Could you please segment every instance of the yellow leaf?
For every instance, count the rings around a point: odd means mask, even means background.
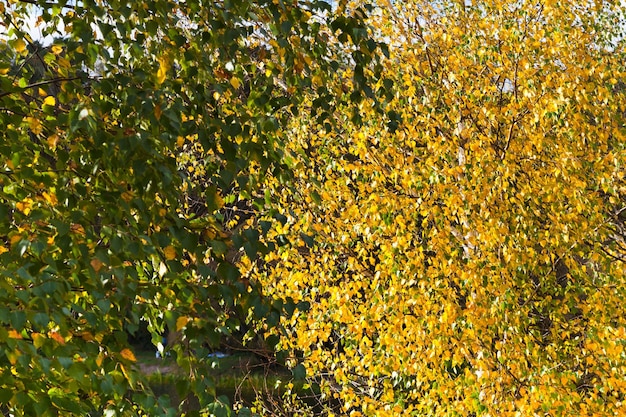
[[[120,355],[125,359],[134,362],[136,362],[136,358],[134,354],[130,349],[126,348],[120,352]]]
[[[24,214],[27,215],[30,213],[32,205],[32,200],[31,200],[27,198],[21,202],[16,203],[16,208]]]
[[[20,333],[13,329],[10,329],[8,333],[9,338],[16,339],[22,339],[22,337]]]
[[[120,363],[120,368],[125,378],[131,382],[131,387],[132,389],[133,380],[132,382],[131,377],[128,372],[127,372],[125,367],[121,364]]]
[[[176,330],[179,331],[184,328],[189,321],[189,319],[190,318],[182,316],[184,317],[179,317],[176,322]]]
[[[72,223],[70,226],[70,230],[75,233],[79,235],[85,235],[85,231],[84,227],[80,224]]]
[[[39,333],[33,333],[32,336],[33,342],[33,346],[34,344],[35,348],[40,348],[44,343],[46,339],[47,338],[43,335]]]
[[[94,336],[89,332],[84,332],[80,334],[81,338],[86,341],[91,341],[95,340]]]
[[[43,127],[39,119],[32,117],[26,117],[25,120],[29,125],[29,127],[34,134],[36,135],[41,133],[43,129]]]
[[[312,79],[312,84],[318,86],[323,84],[323,79],[318,75],[314,75]]]
[[[55,205],[59,202],[58,201],[55,194],[53,193],[43,192],[42,195],[45,201],[53,205]]]
[[[160,120],[162,114],[162,110],[160,106],[161,105],[156,105],[154,109],[155,116],[157,120]]]
[[[0,254],[10,251],[5,247],[3,246],[0,246]]]
[[[211,228],[206,228],[202,233],[205,238],[209,240],[214,240],[217,236],[215,229]]]
[[[128,191],[126,191],[122,193],[121,197],[124,201],[128,203],[129,202],[133,199],[133,195],[132,192]]]
[[[22,240],[22,236],[18,234],[14,234],[16,235],[11,236],[10,240],[10,244],[13,245],[17,243]]]
[[[14,47],[16,52],[20,53],[24,51],[26,47],[26,45],[24,41],[21,39],[17,39],[14,45]]]
[[[58,135],[54,134],[52,136],[48,137],[47,142],[49,147],[53,150],[55,150],[57,146],[59,139]]]
[[[54,106],[56,103],[56,101],[54,97],[52,96],[48,96],[44,99],[43,104],[43,105]]]
[[[168,247],[164,248],[163,252],[167,260],[171,260],[175,259],[177,255],[176,252],[175,248],[172,246],[166,246]]]
[[[60,344],[63,345],[66,343],[65,340],[62,335],[55,331],[52,331],[48,333],[48,336],[53,339]]]
[[[58,45],[52,45],[51,50],[54,55],[56,55],[60,54],[63,50],[62,46]]]
[[[62,68],[66,68],[67,69],[71,68],[72,65],[70,61],[69,60],[62,57],[58,57],[57,60],[58,65]]]
[[[170,64],[169,59],[166,55],[158,59],[159,64],[159,68],[157,72],[157,82],[158,84],[162,84],[165,80],[167,76],[167,74],[168,68]]]
[[[232,77],[230,80],[230,84],[236,89],[240,89],[239,88],[241,85],[241,80],[238,80],[240,79],[236,77]]]

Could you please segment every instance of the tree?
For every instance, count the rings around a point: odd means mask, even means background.
[[[203,413],[231,414],[223,398],[216,399],[213,380],[201,367],[208,349],[246,321],[289,314],[296,307],[293,301],[272,306],[257,284],[244,281],[228,254],[244,250],[252,259],[272,246],[259,243],[260,225],[229,225],[220,210],[243,199],[263,214],[271,209],[258,185],[266,175],[288,178],[282,127],[298,113],[305,91],[317,100],[311,112],[348,104],[323,84],[337,66],[334,47],[320,39],[329,23],[351,35],[343,40],[361,52],[350,65],[376,69],[376,44],[362,34],[364,14],[332,13],[325,2],[222,1],[216,2],[158,0],[140,3],[113,0],[73,2],[19,1],[0,4],[0,23],[9,35],[1,40],[4,52],[0,57],[0,128],[5,136],[0,145],[0,275],[0,410],[11,415],[175,415],[177,405],[153,396],[138,368],[127,338],[146,319],[156,344],[167,327],[180,332],[188,352],[177,346],[177,361],[189,376],[189,383],[178,388],[199,398]],[[51,45],[42,45],[27,32],[27,21],[35,21],[44,38],[54,37]],[[361,95],[357,90],[351,100],[358,100]]]
[[[343,130],[328,131],[311,119],[294,119],[288,149],[294,160],[294,187],[287,188],[269,178],[266,185],[283,200],[284,223],[273,228],[273,234],[290,243],[266,255],[263,262],[246,262],[250,273],[274,296],[312,304],[308,312],[297,312],[281,334],[280,346],[292,350],[294,360],[303,361],[310,382],[319,384],[322,397],[338,399],[334,414],[370,415],[619,415],[626,397],[623,375],[626,371],[624,289],[625,125],[623,11],[608,2],[577,3],[516,1],[438,2],[381,2],[369,19],[376,37],[390,40],[390,56],[377,86],[398,85],[383,118],[369,110],[390,90],[373,89],[374,98],[361,104],[362,124],[352,124],[341,109],[334,114]],[[357,75],[347,71],[344,86]]]

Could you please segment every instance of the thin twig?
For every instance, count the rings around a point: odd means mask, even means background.
[[[83,78],[75,75],[75,77],[59,77],[43,81],[35,82],[37,83],[30,84],[24,87],[18,91],[11,91],[0,93],[0,98],[16,93],[32,88],[50,84],[58,82],[67,81],[71,81]]]

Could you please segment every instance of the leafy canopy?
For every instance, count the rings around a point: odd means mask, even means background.
[[[347,415],[619,415],[626,398],[626,325],[623,299],[626,293],[624,230],[626,140],[623,10],[609,2],[455,1],[381,2],[369,19],[375,38],[390,40],[390,57],[384,61],[385,71],[373,90],[376,97],[384,97],[386,84],[398,86],[386,108],[387,119],[373,111],[376,100],[362,102],[362,124],[351,124],[345,110],[335,113],[343,128],[329,133],[312,119],[293,120],[288,150],[295,160],[294,186],[287,189],[269,177],[267,184],[282,200],[285,222],[271,231],[292,243],[266,255],[263,263],[248,262],[248,267],[274,296],[310,302],[309,312],[297,312],[281,336],[281,345],[302,359],[310,382],[319,385],[331,413]],[[358,76],[347,69],[343,82],[349,84]]]
[[[7,36],[0,39],[0,129],[4,134],[0,148],[0,411],[16,415],[175,415],[177,405],[153,396],[139,370],[127,338],[146,320],[157,344],[165,331],[178,332],[188,355],[178,346],[177,362],[190,377],[179,393],[193,392],[204,411],[226,416],[231,411],[215,398],[214,382],[201,365],[210,348],[218,347],[220,339],[267,315],[290,315],[296,304],[268,304],[256,283],[243,280],[233,261],[242,249],[252,258],[270,249],[260,243],[257,224],[245,225],[238,216],[226,216],[241,200],[249,210],[267,213],[270,201],[257,186],[265,176],[288,178],[284,125],[299,114],[304,92],[316,101],[308,110],[323,124],[336,106],[359,101],[364,94],[358,87],[347,100],[325,85],[344,62],[336,58],[347,49],[355,50],[349,66],[375,69],[378,44],[367,38],[363,12],[332,12],[325,2],[223,1],[214,2],[157,0],[145,2],[88,0],[80,2],[14,1],[0,3],[0,25]],[[323,34],[343,31],[344,45],[326,43]],[[29,32],[33,20],[39,39]]]

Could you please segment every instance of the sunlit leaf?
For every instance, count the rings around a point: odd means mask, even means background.
[[[166,259],[168,260],[172,260],[176,258],[177,256],[177,254],[175,249],[173,246],[169,246],[165,248],[164,247],[163,252],[164,254]]]
[[[125,359],[132,362],[136,362],[137,360],[134,354],[131,350],[126,348],[127,349],[123,349],[120,353],[121,356]]]

